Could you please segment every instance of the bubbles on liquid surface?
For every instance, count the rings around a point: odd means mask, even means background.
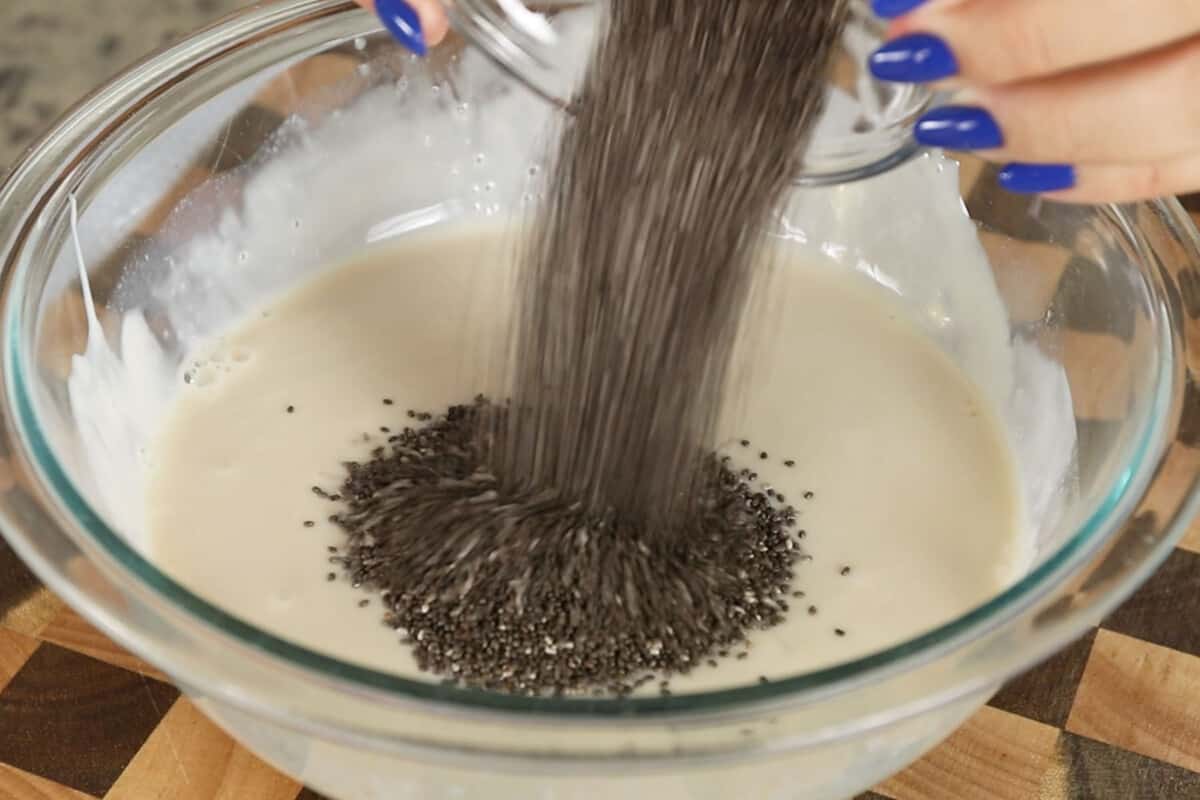
[[[481,152],[475,155],[473,161],[476,166],[483,166],[486,162],[486,154]]]
[[[249,363],[253,357],[253,351],[243,346],[228,347],[221,345],[207,357],[195,360],[184,370],[182,377],[184,384],[195,387],[205,387],[214,384],[222,375],[232,374],[237,367]]]
[[[353,43],[356,50],[361,51],[365,50],[367,46],[367,42],[366,38],[361,36],[355,38]]]
[[[185,384],[197,387],[203,387],[211,385],[217,379],[219,367],[215,366],[210,362],[205,360],[198,360],[193,362],[190,368],[184,372],[183,379]]]
[[[240,250],[237,255],[237,260],[239,264],[246,264],[249,259],[249,253],[244,250]]]
[[[371,71],[371,65],[368,63],[361,63],[356,67],[356,71],[359,76],[365,77],[370,75]]]

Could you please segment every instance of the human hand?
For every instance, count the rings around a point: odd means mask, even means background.
[[[389,32],[406,47],[418,55],[425,55],[429,46],[437,45],[446,35],[449,25],[444,9],[438,0],[362,0],[354,0],[360,5],[369,10],[375,11]]]
[[[1082,202],[1121,202],[1200,190],[1200,0],[872,0],[877,15],[892,19],[888,42],[870,57],[871,71],[884,81],[935,83],[962,91],[953,105],[932,110],[917,123],[916,138],[924,145],[979,152],[990,160],[1009,162],[1000,173],[1000,183],[1012,192],[1045,193],[1057,199]]]

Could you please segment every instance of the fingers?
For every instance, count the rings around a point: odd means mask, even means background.
[[[933,109],[917,123],[916,137],[925,145],[958,150],[983,150],[989,159],[1004,160],[1082,163],[1165,162],[1195,151],[1200,140],[1200,99],[1195,81],[1200,77],[1200,36],[1192,40],[1153,53],[1036,82],[971,90],[968,104]]]
[[[1045,165],[1010,164],[1001,171],[1000,184],[1013,192],[1045,194],[1051,198],[1065,202],[1092,203],[1131,202],[1190,192],[1200,185],[1200,156],[1191,155],[1177,159],[1146,164],[1085,165],[1078,167]]]
[[[1200,35],[1200,3],[1195,0],[935,0],[923,3],[906,0],[875,0],[875,10],[888,16],[916,9],[893,24],[891,34],[897,38],[884,48],[884,61],[891,55],[891,70],[924,70],[925,76],[911,80],[930,81],[953,77],[972,84],[997,85],[1048,76],[1141,54]],[[912,36],[936,40],[929,47],[946,50],[933,64],[920,62],[920,49],[905,60],[905,52],[923,41]],[[929,69],[936,68],[937,76],[929,76]]]
[[[439,0],[410,0],[420,19],[426,40],[431,46],[439,44],[445,37],[449,30],[449,22],[444,9]]]
[[[423,56],[428,48],[441,42],[449,31],[449,24],[445,11],[438,0],[354,0],[361,6],[376,13],[389,31],[402,45]]]

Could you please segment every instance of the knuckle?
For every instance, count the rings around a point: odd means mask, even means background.
[[[1184,47],[1172,80],[1175,89],[1173,93],[1182,105],[1181,109],[1185,116],[1186,130],[1190,142],[1200,141],[1200,94],[1195,87],[1197,79],[1200,74],[1200,39],[1196,39]]]
[[[1006,153],[1020,160],[1041,161],[1074,161],[1103,143],[1096,139],[1104,135],[1104,130],[1087,124],[1083,116],[1073,111],[1069,103],[1059,102],[1039,90],[1007,95],[1002,105],[1001,118],[1006,141]]]
[[[1139,168],[1135,173],[1126,189],[1138,198],[1147,198],[1161,196],[1167,194],[1168,174],[1161,164],[1151,164]]]
[[[1022,13],[1013,13],[994,17],[986,34],[990,42],[988,54],[977,63],[985,79],[995,83],[1009,83],[1032,77],[1051,74],[1057,71],[1059,65],[1052,39],[1046,27],[1033,15]]]

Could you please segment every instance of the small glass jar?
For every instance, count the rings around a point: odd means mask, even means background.
[[[934,103],[936,95],[923,86],[877,82],[866,67],[867,56],[884,40],[885,26],[864,0],[850,0],[850,18],[832,66],[831,87],[826,112],[810,142],[799,183],[806,185],[836,184],[872,176],[905,162],[921,150],[911,133],[914,121]],[[535,0],[531,9],[523,0],[442,0],[454,29],[546,101],[568,109],[571,90],[596,28],[597,14],[603,12],[604,0]]]

